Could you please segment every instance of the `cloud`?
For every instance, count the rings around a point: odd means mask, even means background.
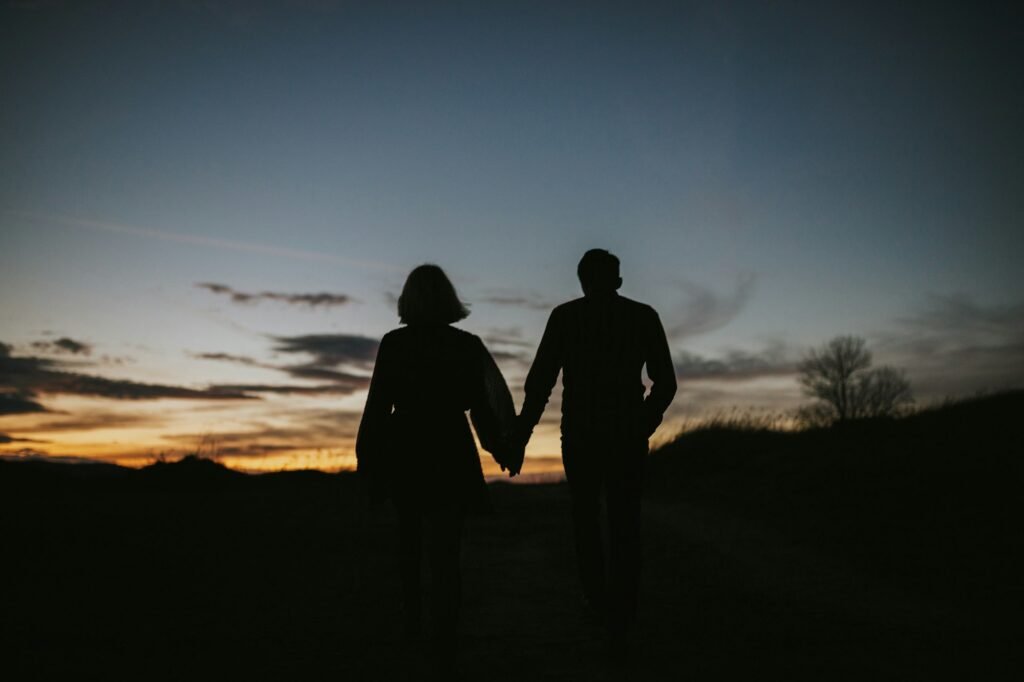
[[[481,302],[495,305],[519,307],[537,311],[549,311],[559,304],[537,293],[525,292],[496,291],[477,298]]]
[[[344,305],[353,302],[352,298],[345,294],[323,292],[317,293],[286,293],[267,291],[255,293],[243,292],[222,284],[205,282],[207,283],[197,283],[196,286],[216,294],[229,296],[234,303],[250,304],[265,300],[281,302],[293,305],[302,305],[310,307],[331,307]]]
[[[331,381],[339,384],[353,386],[357,388],[363,388],[368,384],[369,375],[355,374],[310,364],[309,365],[285,366],[278,368],[293,377],[302,379]]]
[[[200,359],[231,362],[248,366],[263,367],[267,366],[254,358],[227,353],[219,352],[204,352],[202,353],[191,353],[190,356]]]
[[[892,328],[870,335],[877,360],[907,368],[916,394],[925,397],[937,397],[968,394],[982,390],[999,390],[1024,386],[1024,301],[999,304],[984,304],[965,294],[930,295],[918,312],[896,320]]]
[[[980,304],[965,294],[931,295],[923,309],[916,314],[902,318],[898,321],[906,328],[933,337],[986,339],[1000,341],[1008,339],[1024,339],[1024,302],[986,305]]]
[[[0,391],[0,416],[6,415],[40,413],[47,412],[47,409],[41,404],[32,399],[30,396],[20,392],[6,392]]]
[[[162,419],[156,415],[135,414],[102,410],[92,410],[69,416],[63,416],[38,422],[31,425],[17,428],[18,432],[31,433],[69,432],[89,431],[93,430],[144,426],[151,427],[158,426],[163,423]]]
[[[752,296],[754,289],[754,277],[748,275],[740,278],[734,290],[728,294],[720,294],[693,282],[685,282],[681,284],[685,298],[680,310],[668,322],[666,329],[668,336],[675,340],[696,336],[722,328],[738,315],[744,308]]]
[[[211,385],[208,390],[225,392],[289,394],[296,395],[349,395],[366,388],[369,383],[369,375],[347,371],[338,367],[353,366],[364,371],[370,368],[376,356],[377,340],[356,335],[324,334],[287,337],[274,337],[274,352],[289,354],[303,354],[312,356],[312,361],[296,364],[276,364],[262,361],[246,356],[220,352],[192,353],[193,357],[209,360],[229,362],[246,366],[267,369],[283,373],[294,379],[322,382],[316,385],[261,383]]]
[[[522,330],[517,327],[506,327],[504,328],[494,328],[482,338],[492,356],[506,374],[506,378],[510,378],[508,374],[515,375],[523,373],[529,368],[533,355],[534,344],[526,341],[522,337]]]
[[[991,391],[1024,387],[1024,301],[987,305],[962,294],[928,296],[917,311],[894,320],[885,330],[866,333],[876,366],[889,364],[907,371],[915,396],[921,401]],[[797,376],[796,366],[804,350],[779,342],[756,351],[730,350],[714,356],[684,352],[676,354],[675,363],[681,390],[673,410],[689,413],[706,412],[710,407],[796,404],[800,399],[799,386],[788,378]],[[752,384],[755,379],[782,379]]]
[[[165,441],[192,445],[202,442],[209,443],[216,455],[252,456],[256,457],[276,452],[300,449],[312,450],[336,448],[352,439],[356,433],[361,416],[360,412],[315,409],[291,411],[279,416],[284,416],[291,425],[283,426],[257,421],[246,425],[246,429],[214,433],[188,433],[163,436]]]
[[[522,337],[523,332],[521,328],[517,327],[497,327],[492,329],[489,333],[483,336],[483,340],[490,345],[500,345],[517,347],[531,349],[535,347],[535,344],[525,340]]]
[[[0,433],[0,444],[21,443],[30,443],[41,444],[46,443],[49,441],[16,437],[4,433]]]
[[[294,354],[307,354],[313,356],[313,362],[306,366],[327,367],[336,367],[342,365],[350,365],[369,368],[375,360],[379,340],[363,336],[343,334],[311,334],[309,335],[274,337],[276,344],[274,348],[275,352]]]
[[[169,385],[144,383],[127,380],[111,379],[77,372],[65,371],[58,361],[34,356],[12,357],[8,344],[0,344],[0,397],[6,414],[44,411],[43,407],[34,400],[38,394],[56,394],[90,396],[121,400],[148,400],[164,398],[218,400],[251,399],[255,397],[243,393],[210,389],[194,389]]]
[[[495,361],[499,363],[507,362],[510,363],[519,363],[525,365],[530,362],[530,357],[525,351],[517,351],[491,350],[490,352]]]
[[[83,355],[90,355],[92,351],[92,346],[88,343],[77,341],[67,337],[63,337],[53,341],[37,341],[32,343],[31,347],[40,352],[60,354]]]
[[[203,248],[221,249],[266,256],[316,262],[323,262],[346,266],[388,271],[395,271],[395,266],[377,262],[342,257],[323,252],[298,249],[248,242],[244,242],[123,224],[106,221],[90,220],[71,216],[16,210],[3,210],[8,215],[46,225],[59,225],[73,228],[100,231],[112,234],[144,237],[165,241],[188,244]]]
[[[739,350],[732,350],[717,358],[710,358],[683,351],[677,355],[675,362],[677,376],[682,380],[711,380],[737,382],[763,378],[793,376],[796,372],[796,363],[793,352],[781,344],[777,344],[755,353]]]
[[[361,378],[360,382],[351,384],[335,383],[310,386],[282,384],[237,384],[215,385],[210,387],[210,391],[218,391],[229,393],[249,394],[254,393],[269,393],[287,395],[348,395],[366,387],[369,382],[369,378]]]

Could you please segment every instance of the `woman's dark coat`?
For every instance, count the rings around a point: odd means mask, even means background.
[[[447,325],[411,325],[391,331],[382,338],[356,443],[358,471],[369,479],[373,499],[392,497],[397,505],[412,505],[426,511],[438,509],[486,510],[489,506],[479,455],[465,414],[468,410],[481,444],[503,464],[504,432],[510,427],[514,412],[511,395],[491,355],[477,336]]]

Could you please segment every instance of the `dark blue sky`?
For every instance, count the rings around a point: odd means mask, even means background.
[[[575,263],[584,249],[603,245],[622,257],[626,294],[655,304],[670,329],[684,387],[676,408],[689,414],[730,404],[791,405],[799,394],[785,368],[804,348],[841,332],[867,335],[879,360],[906,366],[923,396],[1017,384],[1022,378],[1023,155],[1020,21],[1006,9],[969,3],[898,8],[860,3],[451,3],[53,2],[22,0],[0,4],[0,309],[4,342],[26,350],[46,332],[79,338],[131,363],[93,368],[96,373],[195,386],[254,377],[254,365],[197,363],[195,353],[227,353],[270,361],[267,335],[322,333],[378,336],[396,323],[390,299],[410,267],[427,260],[444,265],[475,310],[466,327],[529,353],[545,321],[544,305],[576,296]],[[243,306],[194,285],[205,281],[247,292],[335,292],[355,300],[325,311],[273,300]],[[523,361],[508,360],[506,370],[518,382]],[[347,397],[347,409],[358,409],[359,393]]]

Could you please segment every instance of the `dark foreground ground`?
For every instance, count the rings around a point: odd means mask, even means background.
[[[464,557],[465,597],[459,669],[466,680],[737,679],[1020,679],[1024,553],[1020,422],[1024,398],[1010,393],[901,420],[794,435],[722,430],[691,434],[651,456],[645,512],[645,564],[641,618],[632,668],[614,675],[606,668],[602,633],[582,616],[574,572],[567,492],[562,485],[491,485],[496,513],[468,524]],[[204,462],[157,466],[140,472],[97,466],[0,461],[0,644],[2,679],[316,679],[359,680],[422,679],[422,652],[400,639],[397,581],[391,562],[394,517],[387,508],[369,511],[353,476],[306,473],[245,477]]]

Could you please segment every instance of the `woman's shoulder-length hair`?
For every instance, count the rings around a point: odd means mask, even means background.
[[[451,282],[445,273],[439,266],[432,264],[425,264],[417,267],[409,274],[398,300],[398,313],[401,322],[407,324],[450,324],[466,318],[469,313],[467,306],[460,300]]]

